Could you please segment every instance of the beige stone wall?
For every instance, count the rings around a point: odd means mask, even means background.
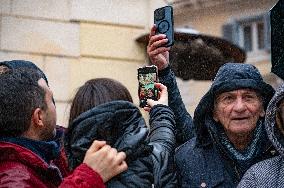
[[[134,99],[135,104],[138,104],[137,93],[137,80],[136,76],[137,68],[145,64],[145,55],[144,46],[135,42],[135,39],[143,33],[148,32],[149,28],[152,24],[152,13],[155,8],[164,5],[164,1],[138,0],[110,0],[106,1],[94,0],[1,0],[0,7],[0,60],[24,59],[32,61],[42,69],[48,77],[50,86],[54,93],[57,109],[58,119],[57,123],[66,126],[69,112],[70,102],[77,88],[87,80],[92,78],[103,77],[110,77],[118,80],[128,87]]]

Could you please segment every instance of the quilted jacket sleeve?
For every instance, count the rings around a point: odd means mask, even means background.
[[[168,187],[175,188],[177,183],[175,170],[174,165],[175,136],[174,134],[175,126],[174,115],[170,108],[166,106],[162,105],[155,105],[150,112],[150,133],[148,138],[153,147],[154,177],[154,186],[158,188],[160,187],[163,188]]]
[[[176,127],[176,141],[177,146],[181,145],[195,136],[195,133],[193,129],[193,121],[191,116],[187,111],[181,97],[177,84],[174,73],[171,71],[170,67],[168,67],[163,70],[159,72],[159,81],[163,84],[167,86],[168,92],[169,102],[169,106],[173,111],[175,115]]]
[[[102,179],[98,173],[97,173],[85,164],[84,163],[80,165],[73,171],[73,173],[66,177],[60,185],[59,187],[62,188],[67,188],[65,187],[72,188],[105,188],[105,186]]]

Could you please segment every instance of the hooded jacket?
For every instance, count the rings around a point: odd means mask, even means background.
[[[183,125],[187,125],[189,132],[183,134],[189,139],[192,135],[197,135],[185,143],[176,150],[176,158],[177,174],[179,187],[235,187],[240,180],[246,170],[253,164],[259,161],[273,156],[275,152],[271,151],[273,148],[269,142],[264,129],[263,120],[259,119],[257,128],[254,134],[254,140],[248,147],[244,153],[239,153],[225,136],[221,137],[223,130],[217,127],[222,127],[215,122],[212,115],[214,104],[214,99],[216,95],[225,92],[239,89],[248,88],[255,90],[263,96],[264,107],[266,107],[270,99],[274,93],[274,89],[269,85],[264,82],[258,70],[253,65],[247,64],[227,63],[220,68],[208,92],[203,96],[195,110],[193,122],[190,116],[185,117],[181,117],[181,122],[177,122],[177,127]],[[186,114],[185,109],[181,108],[180,104],[176,105],[172,101],[170,106],[176,114]],[[170,95],[177,92],[178,87],[170,88],[169,99],[174,97]],[[170,80],[173,75],[171,72],[164,80]],[[181,99],[176,99],[176,101],[181,101]],[[172,86],[176,86],[174,83]]]
[[[280,123],[276,124],[276,119],[277,109],[280,102],[283,98],[284,92],[284,84],[279,88],[278,88],[274,96],[271,100],[268,106],[265,119],[265,126],[269,139],[272,143],[280,155],[260,162],[251,167],[246,173],[237,187],[249,187],[253,188],[260,187],[258,188],[268,187],[279,188],[284,186],[284,136],[283,127],[284,125]]]
[[[175,187],[176,183],[176,179],[173,162],[173,157],[175,142],[174,131],[175,125],[173,113],[169,108],[163,105],[157,105],[152,108],[150,112],[150,133],[138,108],[129,102],[123,101],[113,101],[95,107],[79,115],[68,128],[65,140],[66,142],[65,147],[69,162],[72,168],[81,163],[85,154],[86,150],[94,140],[106,140],[109,145],[115,148],[119,151],[125,151],[127,155],[128,170],[111,179],[107,184],[107,187],[112,187],[116,188],[125,187],[141,187],[150,188],[153,183],[155,187]]]

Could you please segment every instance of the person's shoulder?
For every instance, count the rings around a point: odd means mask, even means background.
[[[7,177],[3,181],[7,180],[11,180],[17,177],[17,180],[26,180],[31,178],[31,174],[27,166],[24,164],[20,162],[12,162],[8,161],[10,162],[2,162],[0,165],[0,170],[2,175],[0,175],[0,177]],[[2,180],[1,181],[2,183]]]
[[[282,156],[278,156],[256,163],[245,173],[248,174],[253,175],[255,178],[262,181],[264,179],[273,179],[274,175],[275,177],[281,169],[279,168],[282,168],[283,158]]]
[[[238,188],[247,187],[275,187],[277,183],[279,180],[279,173],[284,170],[282,168],[283,160],[282,156],[278,156],[259,162],[255,164],[250,168],[246,172],[238,186]]]
[[[253,172],[257,172],[258,174],[260,173],[264,174],[265,173],[269,173],[278,169],[283,160],[283,157],[281,156],[275,156],[277,157],[270,158],[259,162],[253,165],[249,170],[249,171]]]
[[[2,162],[0,165],[0,169],[7,172],[11,172],[16,171],[14,172],[18,171],[16,172],[24,171],[28,171],[28,167],[23,163],[15,161],[8,161],[6,162]]]
[[[40,174],[38,173],[39,171],[43,172],[45,171],[41,171],[43,169],[36,169],[31,167],[31,166],[21,162],[17,161],[8,161],[4,162],[0,162],[0,179],[1,185],[0,187],[54,187],[50,185],[54,184],[51,182],[49,183],[45,182],[45,178],[47,178],[48,177],[43,177],[47,173]],[[53,180],[56,182],[54,179]]]

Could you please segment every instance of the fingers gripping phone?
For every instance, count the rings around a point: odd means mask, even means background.
[[[158,82],[158,76],[157,67],[153,65],[154,66],[147,66],[138,68],[138,77],[137,75],[139,85],[138,86],[138,93],[140,104],[138,105],[142,108],[146,106],[147,106],[147,99],[159,100],[158,99],[158,94],[159,90],[154,85],[154,83]]]
[[[165,46],[168,47],[173,45],[174,43],[174,31],[173,12],[173,8],[170,6],[167,6],[156,9],[154,12],[154,24],[155,24],[157,28],[156,30],[156,34],[165,34],[167,37],[168,41]]]

